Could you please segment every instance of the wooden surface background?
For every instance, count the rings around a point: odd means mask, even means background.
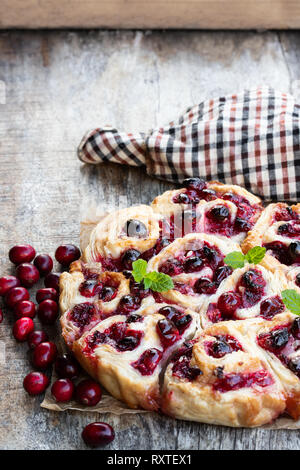
[[[29,0],[0,0],[0,28],[133,28],[173,28],[206,29],[285,29],[300,27],[300,3],[296,0],[84,0],[49,0],[45,1]]]
[[[142,170],[115,166],[84,166],[76,159],[76,147],[85,131],[99,125],[111,124],[123,130],[144,130],[172,119],[187,107],[207,97],[261,84],[269,84],[282,90],[299,93],[300,65],[300,33],[284,33],[164,32],[0,32],[0,273],[11,273],[11,266],[7,259],[7,251],[14,243],[31,242],[39,252],[53,252],[61,242],[79,242],[79,218],[91,204],[125,205],[148,203],[158,194],[171,186],[146,177]],[[80,436],[83,426],[99,417],[95,414],[74,412],[57,413],[39,408],[39,398],[30,398],[22,389],[23,378],[30,368],[25,345],[15,343],[11,336],[12,316],[7,313],[0,327],[0,449],[76,449],[85,448]],[[114,426],[117,436],[110,449],[300,449],[299,432],[235,429],[178,421],[157,415],[147,414],[121,417],[110,415],[100,416]]]

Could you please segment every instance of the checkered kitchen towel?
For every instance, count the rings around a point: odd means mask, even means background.
[[[83,162],[95,164],[109,161],[116,163],[137,166],[145,166],[148,174],[164,180],[179,183],[186,177],[199,176],[207,180],[219,180],[225,183],[238,184],[267,200],[295,201],[300,198],[300,107],[291,95],[279,92],[267,87],[205,101],[190,108],[177,120],[164,127],[152,130],[148,133],[124,133],[112,128],[98,128],[88,133],[82,140],[78,149],[78,156]]]

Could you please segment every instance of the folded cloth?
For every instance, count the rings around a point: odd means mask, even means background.
[[[124,133],[110,127],[96,129],[86,134],[79,145],[78,156],[83,162],[95,164],[109,161],[116,163],[137,166],[145,166],[148,174],[164,180],[179,183],[187,177],[199,176],[207,180],[219,180],[225,183],[241,185],[266,200],[296,201],[300,196],[300,133],[299,106],[291,95],[277,91],[268,87],[261,87],[257,89],[205,101],[190,108],[177,120],[164,127],[152,130],[148,133]]]

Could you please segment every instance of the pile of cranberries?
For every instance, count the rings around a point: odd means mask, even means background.
[[[53,266],[53,258],[47,254],[36,254],[35,250],[31,245],[25,244],[12,247],[9,252],[9,259],[16,266],[14,275],[7,275],[0,278],[0,295],[3,299],[6,307],[14,313],[16,320],[13,326],[13,335],[18,342],[27,342],[31,354],[32,364],[36,370],[31,372],[24,378],[23,385],[28,394],[33,396],[43,393],[50,384],[47,370],[53,365],[58,378],[52,385],[51,392],[56,402],[67,402],[74,398],[79,403],[86,406],[96,406],[101,399],[102,391],[98,383],[90,379],[82,380],[76,386],[74,380],[79,378],[80,369],[76,360],[69,354],[58,356],[57,348],[54,342],[50,341],[47,333],[39,329],[35,330],[34,318],[36,313],[42,325],[53,325],[57,320],[59,310],[58,306],[60,273],[52,272]],[[114,438],[114,431],[107,423],[91,423],[83,429],[82,437],[86,444],[94,447],[109,444]],[[59,246],[55,253],[55,258],[65,269],[73,262],[80,258],[80,250],[73,244]],[[44,276],[44,287],[37,290],[36,295],[37,306],[30,298],[29,289],[37,283]],[[3,320],[3,312],[0,307],[0,324]]]

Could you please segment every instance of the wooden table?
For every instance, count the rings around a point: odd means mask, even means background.
[[[79,243],[79,219],[91,204],[106,204],[115,207],[150,202],[155,196],[171,186],[145,176],[142,170],[117,166],[84,166],[76,159],[76,147],[85,131],[99,125],[111,124],[122,130],[145,130],[173,119],[188,106],[206,97],[266,83],[283,90],[298,93],[300,73],[300,35],[296,32],[235,33],[189,32],[52,32],[0,32],[0,259],[1,273],[13,272],[7,257],[8,248],[16,243],[31,242],[39,252],[54,252],[57,245],[66,242]],[[25,345],[15,343],[11,335],[12,315],[7,314],[0,330],[0,449],[76,449],[85,448],[80,436],[83,425],[98,418],[96,414],[75,412],[56,413],[39,408],[40,399],[27,396],[22,387],[23,378],[30,368]],[[156,414],[116,416],[110,415],[101,416],[115,427],[116,437],[110,449],[300,449],[299,433],[294,431],[239,430],[171,420]]]

